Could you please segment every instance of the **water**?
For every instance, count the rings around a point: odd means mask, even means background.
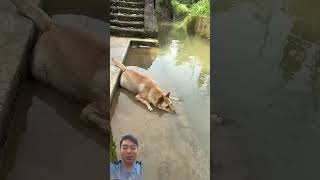
[[[25,83],[22,88],[16,104],[16,111],[9,132],[5,155],[5,159],[2,163],[1,175],[1,179],[12,180],[26,179],[24,180],[41,179],[101,179],[106,178],[107,146],[105,136],[99,133],[95,129],[80,121],[79,117],[82,107],[51,88],[36,82],[30,80]]]
[[[213,91],[215,112],[227,119],[229,123],[214,128],[214,154],[215,178],[220,180],[225,179],[257,179],[262,180],[293,179],[319,179],[318,164],[320,158],[319,153],[320,149],[319,140],[320,136],[319,81],[320,24],[318,20],[320,16],[319,6],[320,2],[313,0],[302,1],[294,0],[232,0],[228,1],[217,1],[214,14],[214,60],[213,64],[215,73]]]
[[[139,138],[139,159],[143,161],[145,170],[145,179],[162,180],[175,180],[180,179],[189,180],[200,179],[209,180],[209,146],[210,140],[209,111],[210,65],[209,43],[208,41],[188,36],[178,29],[173,25],[162,25],[160,31],[160,36],[159,40],[160,46],[159,50],[152,48],[137,48],[129,49],[126,61],[126,65],[137,65],[144,68],[135,67],[134,69],[141,71],[153,78],[165,92],[171,91],[171,95],[182,98],[183,101],[174,101],[173,103],[177,111],[176,115],[165,113],[159,110],[155,110],[149,113],[145,106],[135,100],[133,94],[125,90],[121,89],[115,97],[114,110],[111,123],[113,135],[117,146],[121,136],[126,133],[133,133]]]

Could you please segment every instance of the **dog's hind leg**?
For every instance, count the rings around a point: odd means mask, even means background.
[[[149,111],[153,111],[153,109],[150,104],[149,102],[142,98],[140,94],[137,94],[135,97],[136,99],[146,105]]]
[[[83,109],[82,110],[80,117],[80,119],[87,122],[91,122],[98,126],[101,129],[106,133],[109,131],[110,131],[110,124],[108,120],[105,112],[101,112],[101,105],[98,103],[95,102],[88,105]]]

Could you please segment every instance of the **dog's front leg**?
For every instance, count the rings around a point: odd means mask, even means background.
[[[153,111],[153,109],[148,101],[144,100],[141,96],[142,95],[138,94],[135,96],[136,99],[146,105],[149,111]]]
[[[80,117],[81,120],[89,122],[92,122],[104,131],[104,133],[108,133],[109,130],[110,132],[110,124],[107,120],[106,114],[107,113],[101,112],[101,108],[99,103],[91,103],[88,105],[83,109],[82,110]]]

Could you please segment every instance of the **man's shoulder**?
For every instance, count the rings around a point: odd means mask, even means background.
[[[122,161],[120,160],[115,160],[117,161],[112,161],[111,164],[111,166],[115,166],[116,167],[121,165],[122,163]],[[135,161],[135,166],[139,166],[142,167],[143,165],[142,161]]]
[[[116,164],[114,165],[118,164],[121,164],[123,162],[120,160],[114,160],[116,161],[112,161],[111,164]]]
[[[137,172],[139,172],[139,174],[143,172],[143,166],[142,161],[136,161],[134,166]]]
[[[111,179],[120,179],[120,173],[121,161],[119,160],[114,161],[110,162],[110,171]]]
[[[135,164],[136,167],[142,168],[143,166],[143,165],[142,161],[136,161]]]
[[[120,160],[115,160],[117,161],[112,161],[110,164],[110,168],[113,169],[119,169],[121,165],[122,161]]]

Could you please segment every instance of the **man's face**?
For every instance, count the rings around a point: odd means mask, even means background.
[[[127,139],[128,140],[123,140],[120,148],[120,153],[122,160],[126,163],[131,163],[131,164],[135,162],[138,152],[138,149],[136,145],[137,144],[135,144],[131,141]]]

